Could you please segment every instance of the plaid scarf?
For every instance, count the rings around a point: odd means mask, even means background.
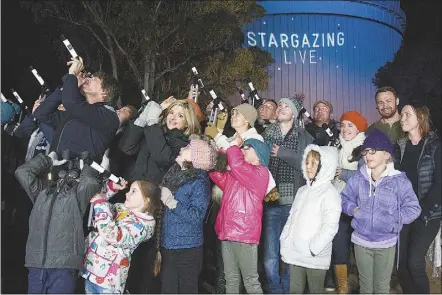
[[[281,199],[286,198],[294,199],[293,198],[295,194],[294,180],[296,176],[295,173],[295,169],[293,168],[280,158],[276,157],[270,157],[269,169],[273,176]],[[283,136],[278,122],[267,127],[265,134],[265,140],[270,146],[274,144],[290,149],[297,153],[302,153],[298,149],[298,142],[299,133],[295,131],[295,126],[284,136]]]

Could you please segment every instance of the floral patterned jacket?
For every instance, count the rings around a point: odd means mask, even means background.
[[[93,202],[94,216],[94,226],[96,230],[90,232],[86,240],[87,248],[81,272],[82,277],[99,286],[117,293],[123,293],[125,286],[130,264],[131,256],[140,243],[151,238],[154,232],[155,224],[154,217],[146,213],[133,212],[128,209],[122,204],[117,204],[113,205],[102,199]]]

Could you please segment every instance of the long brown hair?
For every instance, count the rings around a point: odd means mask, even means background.
[[[148,180],[138,180],[134,182],[136,182],[140,189],[141,193],[143,197],[146,202],[146,206],[143,211],[148,213],[155,217],[155,240],[157,252],[154,267],[154,275],[157,276],[161,268],[162,258],[160,250],[162,224],[163,206],[161,200],[161,191],[160,187],[156,184]]]
[[[422,138],[423,138],[429,133],[431,128],[430,129],[431,123],[430,112],[427,106],[419,102],[413,101],[412,102],[408,104],[413,110],[415,112],[419,125],[419,132]]]

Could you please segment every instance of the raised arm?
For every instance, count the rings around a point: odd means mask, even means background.
[[[35,203],[38,195],[47,185],[43,179],[44,179],[43,175],[47,174],[52,166],[52,160],[48,157],[42,154],[40,154],[35,157],[29,161],[17,168],[15,175],[18,181],[22,186],[26,192],[33,203]]]
[[[89,104],[82,96],[78,87],[78,81],[77,77],[71,74],[66,74],[63,78],[63,82],[62,101],[66,111],[82,122],[97,129],[107,129],[112,128],[117,129],[119,125],[119,120],[117,114],[111,108],[105,107],[101,104]]]
[[[232,146],[227,149],[227,158],[228,164],[231,169],[230,174],[249,190],[253,191],[256,195],[265,197],[266,193],[270,175],[268,170],[264,167],[260,165],[258,166],[248,163],[244,160],[244,156],[238,146]]]
[[[33,115],[37,120],[50,126],[55,130],[59,125],[61,120],[62,112],[57,109],[62,102],[62,92],[60,88],[56,88],[34,111]]]
[[[155,221],[153,217],[145,222],[137,221],[134,217],[130,218],[127,217],[119,221],[118,223],[114,221],[111,207],[112,205],[103,199],[93,202],[94,214],[94,223],[100,236],[107,242],[115,247],[134,249],[142,242],[152,237],[155,226]]]

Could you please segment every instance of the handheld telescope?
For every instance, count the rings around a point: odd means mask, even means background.
[[[3,102],[8,103],[8,101],[1,92],[1,99]]]
[[[252,99],[252,105],[255,106],[255,100],[258,101],[260,100],[260,96],[259,96],[257,91],[254,86],[252,82],[251,83],[250,79],[247,85],[249,86],[250,91],[250,95]]]
[[[78,55],[75,50],[71,44],[68,39],[67,40],[63,34],[61,35],[61,39],[65,46],[68,50],[72,57],[73,58],[78,58]]]
[[[50,90],[49,88],[43,79],[39,74],[36,69],[34,69],[31,65],[29,68],[34,76],[36,78],[40,85],[42,89],[41,91],[41,95],[42,97],[47,94],[48,94]]]
[[[221,112],[224,108],[221,102],[221,100],[216,94],[213,89],[209,91],[209,92],[213,100],[213,105],[210,116],[209,121],[209,123],[214,123],[212,124],[216,125],[217,118],[219,110],[221,110]]]

